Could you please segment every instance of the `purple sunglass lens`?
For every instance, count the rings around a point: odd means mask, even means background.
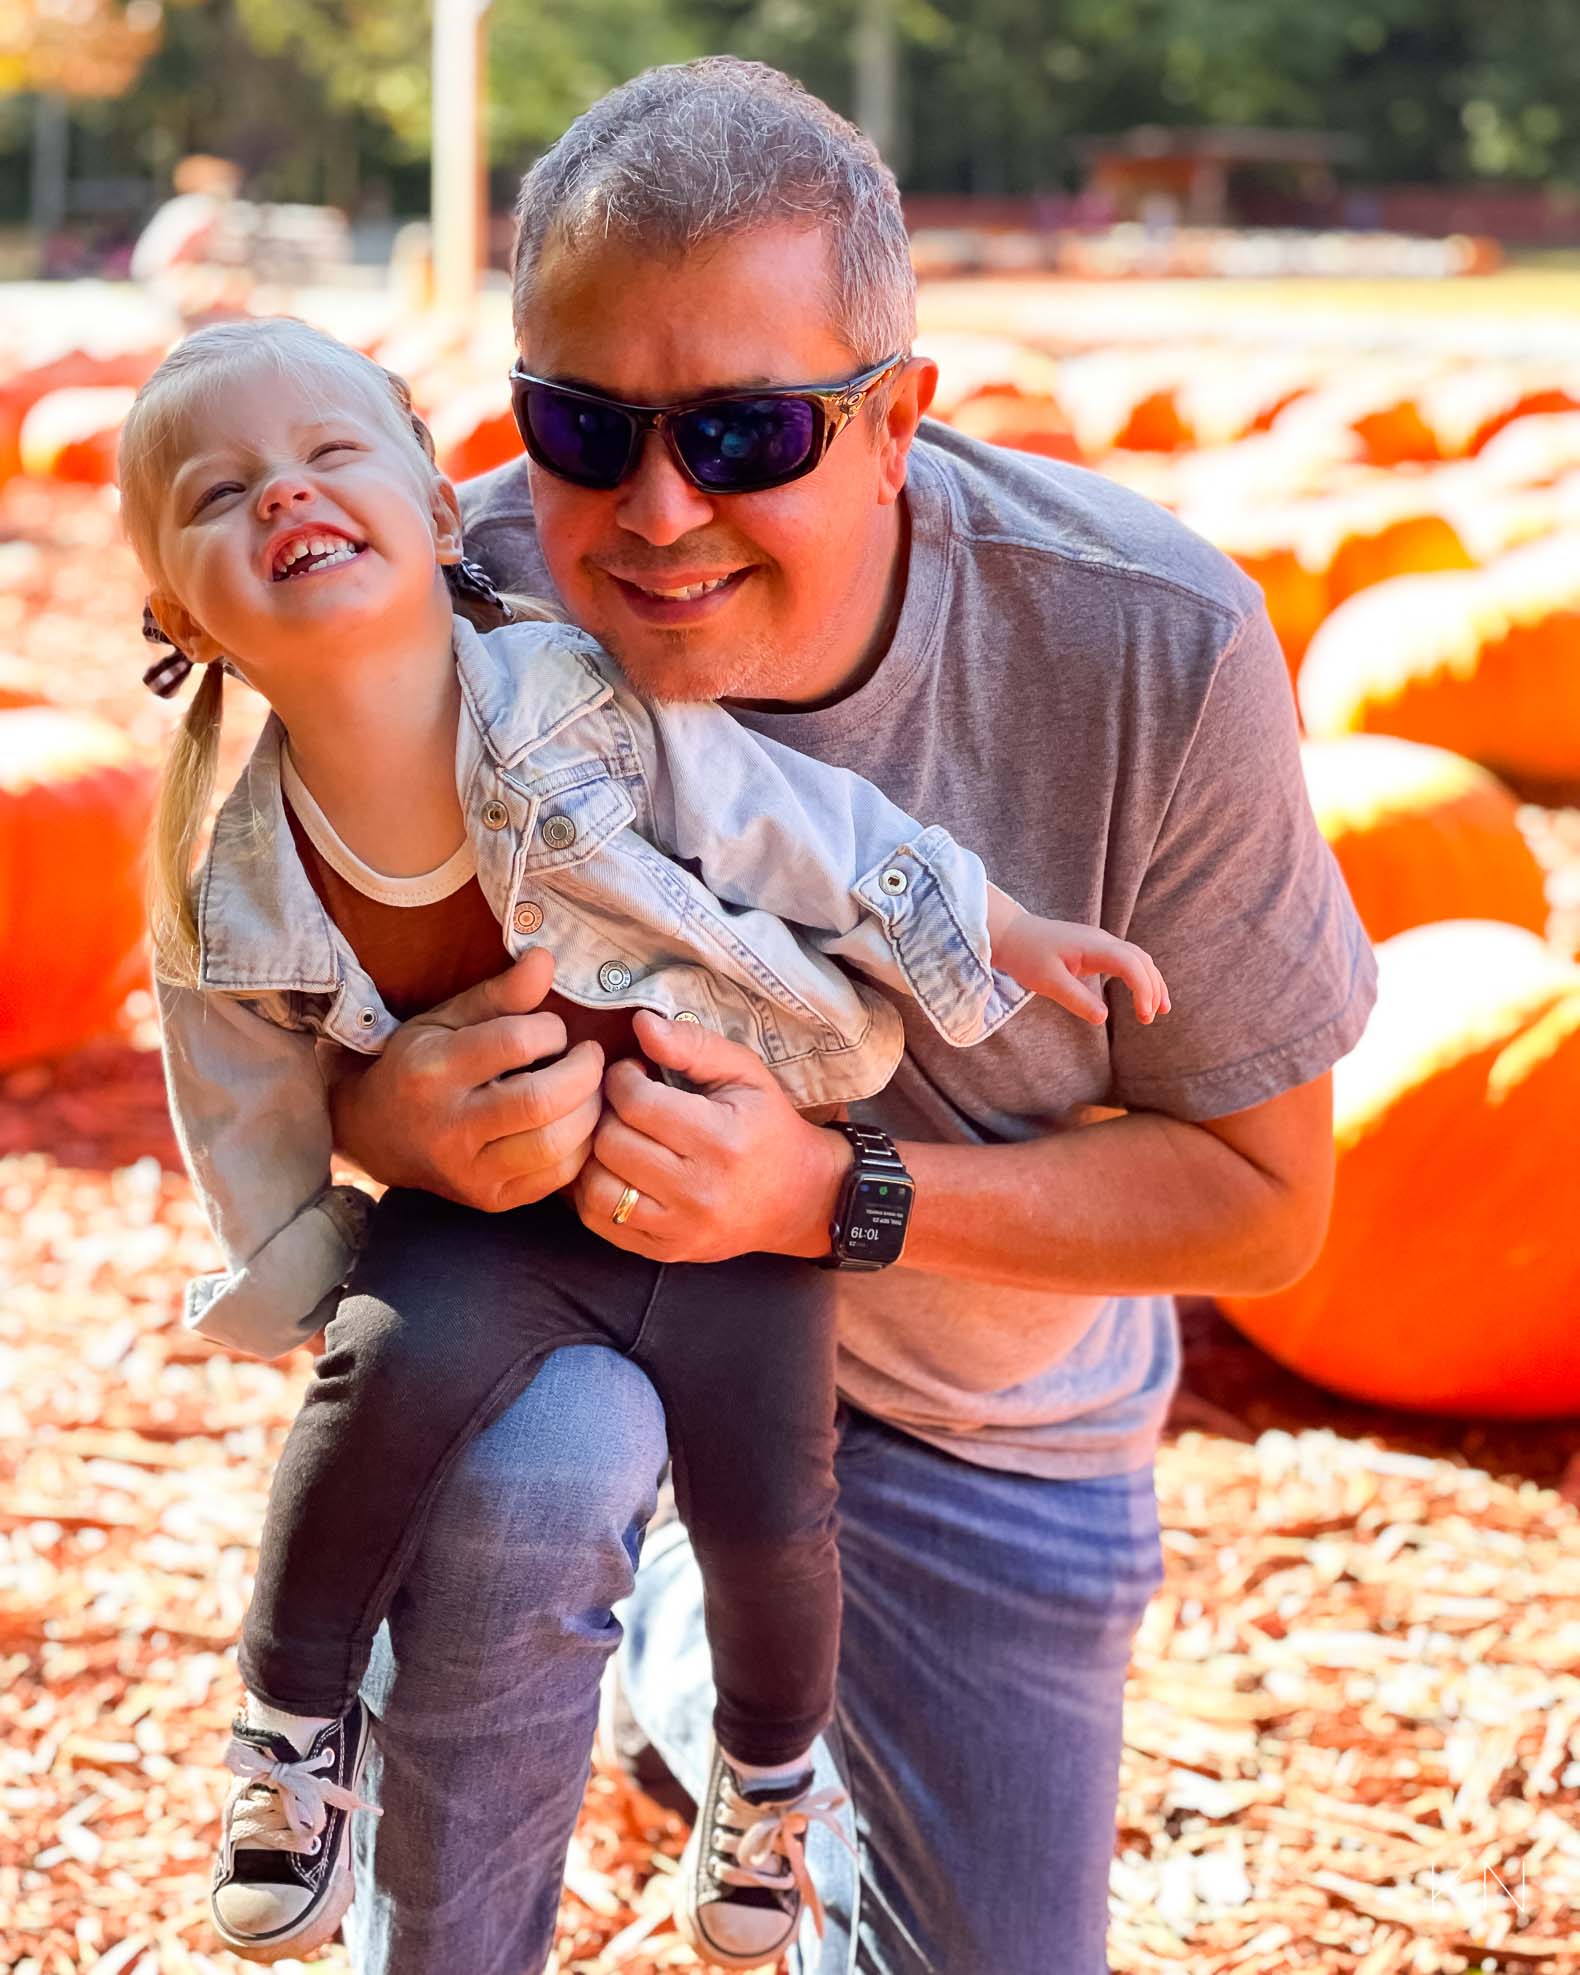
[[[550,468],[577,482],[608,487],[619,482],[631,457],[634,421],[618,408],[544,386],[527,386],[524,392],[525,416],[537,448]]]
[[[675,418],[672,429],[677,449],[700,484],[719,491],[742,491],[789,477],[806,462],[816,439],[817,417],[815,404],[798,398],[743,398],[717,401]]]

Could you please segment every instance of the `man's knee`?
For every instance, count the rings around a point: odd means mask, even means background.
[[[498,1548],[568,1549],[617,1541],[632,1549],[652,1511],[667,1448],[662,1403],[644,1374],[618,1352],[599,1346],[573,1346],[551,1353],[525,1392],[461,1451],[435,1503],[429,1535],[440,1542],[484,1529]]]

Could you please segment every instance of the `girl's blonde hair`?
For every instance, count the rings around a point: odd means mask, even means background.
[[[265,362],[298,385],[315,375],[327,385],[352,383],[394,434],[412,443],[429,473],[438,473],[433,437],[414,409],[406,381],[331,336],[295,318],[279,317],[216,324],[200,330],[172,350],[138,393],[119,436],[118,472],[124,528],[152,586],[168,589],[159,543],[161,503],[172,478],[188,455],[193,426],[239,372]],[[201,681],[165,758],[150,835],[146,900],[155,975],[178,986],[199,984],[200,947],[193,884],[194,853],[213,793],[223,712],[223,670],[218,660],[200,665]],[[557,613],[540,600],[513,594],[502,597],[498,607],[452,591],[452,606],[483,631],[510,621],[553,618]],[[326,410],[345,402],[331,387],[323,394]]]

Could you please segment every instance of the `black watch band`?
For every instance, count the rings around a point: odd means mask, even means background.
[[[890,1266],[901,1257],[914,1193],[914,1182],[889,1135],[874,1127],[841,1122],[829,1127],[842,1133],[851,1144],[855,1159],[843,1183],[830,1230],[831,1251],[819,1266],[868,1272]]]

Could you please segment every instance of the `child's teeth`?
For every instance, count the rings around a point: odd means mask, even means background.
[[[332,538],[305,538],[287,546],[277,560],[277,570],[282,574],[290,572],[299,561],[312,557],[319,559],[318,567],[326,567],[352,558],[359,552],[357,544]]]

